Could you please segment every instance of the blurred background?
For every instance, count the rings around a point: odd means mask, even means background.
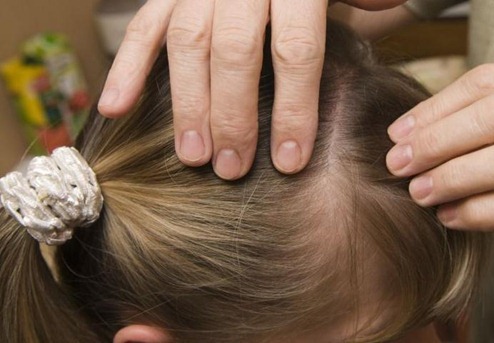
[[[31,146],[44,146],[33,137],[32,126],[34,122],[46,126],[56,124],[74,111],[83,113],[96,98],[102,86],[114,52],[124,34],[127,23],[144,1],[138,0],[90,0],[78,1],[56,0],[2,0],[2,9],[0,13],[0,80],[0,176],[16,166],[24,155],[32,152]],[[57,134],[49,131],[48,138],[55,138],[49,145],[63,143],[72,132],[60,133],[60,129]],[[47,86],[40,75],[49,74],[49,79],[57,78],[57,82]],[[33,101],[31,92],[41,93],[41,105]],[[71,99],[63,99],[65,93],[74,93]],[[49,106],[55,102],[61,110]],[[36,84],[36,90],[31,90],[32,86],[26,83]],[[32,58],[44,54],[42,59]],[[38,69],[49,69],[44,73]],[[39,147],[33,152],[40,153]]]

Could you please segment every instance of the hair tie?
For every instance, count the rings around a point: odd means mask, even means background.
[[[75,148],[63,147],[54,150],[51,156],[35,157],[29,165],[26,177],[18,172],[13,172],[0,179],[0,208],[4,207],[21,225],[25,227],[30,235],[38,241],[50,245],[60,245],[72,238],[74,228],[87,226],[98,220],[103,204],[103,197],[94,172]]]

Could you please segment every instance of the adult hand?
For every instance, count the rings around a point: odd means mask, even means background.
[[[99,104],[99,111],[109,117],[118,117],[129,111],[139,98],[150,70],[166,37],[169,60],[175,133],[175,145],[178,156],[183,163],[193,166],[203,165],[212,159],[215,172],[222,178],[233,180],[244,176],[251,167],[257,143],[257,118],[258,88],[263,56],[264,37],[266,25],[270,20],[272,29],[272,51],[275,74],[275,95],[271,142],[273,163],[278,170],[288,174],[297,172],[304,168],[311,156],[317,128],[319,86],[324,57],[326,18],[328,0],[202,0],[148,0],[132,21],[109,74]],[[406,0],[349,0],[344,1],[363,8],[376,9],[388,8],[402,3]]]
[[[438,206],[438,218],[448,227],[454,229],[494,230],[494,115],[494,64],[481,66],[469,72],[441,92],[412,109],[389,127],[388,132],[391,138],[396,144],[387,155],[387,164],[390,171],[400,177],[416,175],[411,182],[409,189],[412,197],[420,206]]]
[[[342,2],[355,7],[369,11],[375,11],[389,9],[405,3],[408,0],[377,0],[379,1],[373,0],[341,0],[338,2]]]

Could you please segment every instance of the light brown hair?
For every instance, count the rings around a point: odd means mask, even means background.
[[[478,282],[489,239],[482,233],[448,231],[438,222],[433,209],[422,209],[408,197],[408,180],[395,178],[386,170],[385,155],[392,145],[385,132],[390,123],[429,95],[414,81],[377,63],[368,45],[340,26],[329,23],[325,66],[321,83],[319,128],[315,151],[309,166],[297,176],[283,176],[272,167],[269,156],[269,132],[273,93],[273,74],[268,50],[265,57],[259,106],[260,138],[253,170],[239,182],[224,182],[215,176],[210,166],[186,168],[175,157],[169,81],[165,57],[160,58],[152,72],[145,93],[135,111],[122,120],[107,120],[94,111],[76,145],[97,175],[106,202],[101,217],[92,227],[77,230],[74,239],[59,249],[56,262],[60,282],[55,282],[41,257],[38,245],[1,209],[0,214],[0,342],[108,342],[121,327],[137,322],[167,328],[178,342],[259,342],[301,336],[325,328],[352,325],[344,340],[383,342],[437,319],[455,319],[468,305]]]

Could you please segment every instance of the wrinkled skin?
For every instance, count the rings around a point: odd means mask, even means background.
[[[257,139],[257,111],[258,89],[266,24],[271,22],[273,59],[276,77],[276,89],[273,113],[272,142],[272,157],[274,165],[280,172],[289,174],[298,172],[306,166],[311,156],[317,127],[318,95],[324,55],[327,0],[288,1],[284,0],[205,0],[200,2],[192,0],[148,0],[129,26],[125,39],[116,57],[99,104],[100,113],[109,117],[118,117],[127,113],[137,101],[143,88],[145,79],[166,37],[170,65],[171,83],[176,138],[175,143],[178,156],[183,163],[192,166],[200,166],[212,160],[215,171],[222,178],[232,180],[244,176],[250,168],[254,157]],[[346,0],[348,4],[371,10],[385,9],[401,4],[405,0]]]

